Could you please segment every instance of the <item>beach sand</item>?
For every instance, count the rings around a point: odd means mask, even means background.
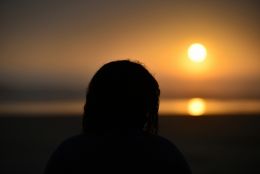
[[[260,162],[260,113],[253,115],[238,115],[216,116],[202,116],[198,117],[184,116],[174,116],[168,115],[160,116],[160,129],[159,134],[167,138],[174,143],[184,154],[191,167],[194,174],[227,174],[234,173],[238,174],[251,173],[260,173],[259,160]],[[0,154],[0,174],[16,174],[20,173],[33,174],[42,173],[50,155],[61,142],[69,137],[80,133],[81,129],[81,117],[78,115],[16,115],[0,114],[0,135],[1,139]]]

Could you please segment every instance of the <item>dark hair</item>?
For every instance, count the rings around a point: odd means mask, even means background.
[[[83,133],[90,129],[98,131],[102,130],[113,129],[113,130],[135,128],[142,129],[151,133],[157,133],[158,127],[158,118],[159,98],[160,92],[158,83],[155,79],[144,66],[137,62],[133,62],[128,60],[120,60],[107,63],[100,68],[93,77],[89,84],[84,108],[83,125]]]

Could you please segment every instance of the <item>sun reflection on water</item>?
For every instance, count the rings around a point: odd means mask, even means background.
[[[260,114],[260,100],[222,100],[199,98],[192,98],[190,99],[164,99],[160,101],[159,113],[160,115],[179,116],[209,116],[216,115],[220,116],[236,114]],[[11,114],[51,114],[55,113],[64,114],[68,115],[69,114],[81,115],[83,113],[84,101],[81,100],[77,101],[60,101],[26,102],[1,103],[0,108],[0,115],[8,113]]]
[[[190,115],[195,116],[199,116],[204,114],[206,109],[206,103],[203,99],[199,98],[193,98],[191,99],[190,99],[187,105],[187,110],[189,114]]]

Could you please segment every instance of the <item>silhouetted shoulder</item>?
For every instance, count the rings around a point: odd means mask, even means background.
[[[89,135],[82,134],[71,138],[62,143],[53,154],[47,166],[45,173],[81,173],[81,171],[94,171],[98,172],[106,167],[106,171],[117,172],[121,171],[123,168],[131,171],[156,171],[160,172],[167,171],[177,173],[187,174],[191,173],[187,163],[182,155],[175,145],[166,139],[157,135],[139,133],[134,135],[113,135],[109,136]]]
[[[148,140],[150,145],[147,144],[147,146],[152,146],[151,151],[154,151],[154,153],[158,153],[154,156],[159,160],[155,160],[158,162],[161,171],[168,171],[174,173],[190,174],[191,170],[186,160],[183,155],[180,151],[176,146],[176,145],[167,139],[158,135],[150,134],[152,135],[146,135],[148,136]]]

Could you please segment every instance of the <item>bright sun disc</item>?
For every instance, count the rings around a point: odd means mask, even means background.
[[[189,99],[188,106],[188,113],[193,116],[199,116],[204,114],[205,113],[206,105],[204,100],[200,98],[194,98],[190,100]]]
[[[191,61],[199,63],[199,62],[203,62],[206,58],[207,53],[206,49],[203,45],[198,43],[195,43],[191,45],[188,49],[188,57],[189,57]]]

